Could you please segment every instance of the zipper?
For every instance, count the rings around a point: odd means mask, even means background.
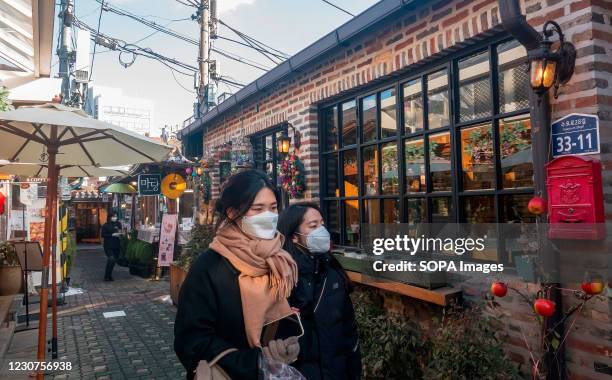
[[[324,293],[326,284],[327,276],[326,276],[323,284],[322,289],[317,302],[314,309],[313,314],[316,313],[318,307]]]

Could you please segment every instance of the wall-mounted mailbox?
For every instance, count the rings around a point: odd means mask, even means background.
[[[564,156],[551,161],[546,165],[547,179],[549,229],[548,236],[552,239],[566,239],[599,240],[605,238],[605,222],[601,166],[599,161],[586,159],[575,156]]]

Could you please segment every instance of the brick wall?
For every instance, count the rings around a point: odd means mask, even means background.
[[[208,126],[204,139],[205,148],[217,146],[231,139],[240,132],[249,135],[289,121],[302,133],[302,147],[299,155],[306,167],[307,199],[317,199],[319,182],[317,104],[329,98],[364,85],[419,62],[430,56],[493,27],[500,23],[497,0],[464,0],[452,1],[440,0],[403,13],[396,19],[388,21],[373,31],[352,41],[345,49],[311,64],[310,68],[261,93],[254,99],[244,103],[235,111],[226,113],[223,118]],[[522,7],[530,24],[539,30],[546,20],[553,19],[559,22],[568,39],[577,49],[576,71],[569,83],[560,89],[558,99],[552,99],[553,120],[570,112],[596,113],[600,119],[601,141],[601,159],[604,169],[604,189],[607,220],[612,218],[612,67],[612,0],[523,0]],[[602,379],[612,375],[612,324],[610,320],[612,302],[607,298],[583,311],[575,323],[566,327],[574,331],[567,342],[568,370],[572,379]],[[528,367],[531,359],[525,347],[523,334],[531,346],[536,344],[537,327],[530,317],[530,310],[515,296],[508,296],[500,302],[508,338],[507,351],[512,359]],[[385,297],[386,306],[392,311],[412,314],[415,318],[426,319],[431,308],[418,301],[387,293]],[[490,280],[485,278],[474,278],[454,283],[463,289],[465,298],[480,303],[486,296]],[[514,276],[507,279],[528,291],[536,291],[537,285],[521,283]],[[612,251],[612,247],[610,242],[588,247],[606,253]],[[571,295],[563,300],[570,307],[575,301]],[[218,186],[218,178],[213,178],[213,188]],[[576,288],[578,284],[564,284],[564,286]]]

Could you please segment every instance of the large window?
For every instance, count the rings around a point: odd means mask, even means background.
[[[282,125],[282,126],[257,134],[251,137],[251,141],[253,148],[253,155],[255,166],[258,169],[266,172],[276,184],[278,176],[279,166],[282,160],[281,154],[277,151],[277,139],[281,137],[287,130],[287,125]],[[326,125],[326,128],[331,130],[332,126]]]
[[[352,98],[347,98],[321,108],[322,170],[322,202],[334,240],[339,245],[359,246],[361,227],[367,223],[444,223],[451,222],[484,223],[529,222],[533,220],[523,210],[533,191],[533,178],[528,93],[529,84],[526,69],[526,52],[515,40],[480,47],[458,57]],[[488,260],[507,261],[503,256],[482,258]]]

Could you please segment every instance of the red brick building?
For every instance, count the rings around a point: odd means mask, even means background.
[[[501,223],[533,220],[525,206],[534,193],[533,154],[541,154],[531,148],[530,88],[526,49],[501,25],[500,6],[496,0],[423,1],[383,0],[255,80],[182,131],[187,156],[201,156],[220,146],[243,141],[256,166],[276,178],[280,159],[275,142],[287,131],[292,138],[291,124],[301,134],[301,146],[297,152],[305,167],[305,199],[320,202],[336,245],[357,246],[361,227],[366,224],[434,222]],[[612,0],[527,0],[519,2],[529,24],[540,32],[545,21],[556,20],[576,50],[575,71],[570,81],[559,88],[559,98],[550,97],[552,121],[573,112],[598,115],[600,123],[601,154],[591,156],[602,161],[606,219],[612,219],[612,88]],[[600,379],[612,376],[612,303],[607,296],[605,301],[594,303],[577,319],[567,343],[566,357],[570,379]],[[529,312],[518,298],[504,300],[508,315],[508,351],[513,359],[528,366],[529,358],[519,331],[535,329],[525,314]],[[433,299],[418,291],[402,296],[386,292],[388,307],[426,319],[433,309],[421,307]],[[488,286],[480,280],[453,284],[467,298],[480,299]],[[498,251],[482,259],[514,267],[509,253]],[[212,166],[212,197],[217,197],[219,188],[218,166]],[[606,254],[612,251],[609,241],[588,247]],[[536,284],[521,283],[527,289],[534,289]]]

